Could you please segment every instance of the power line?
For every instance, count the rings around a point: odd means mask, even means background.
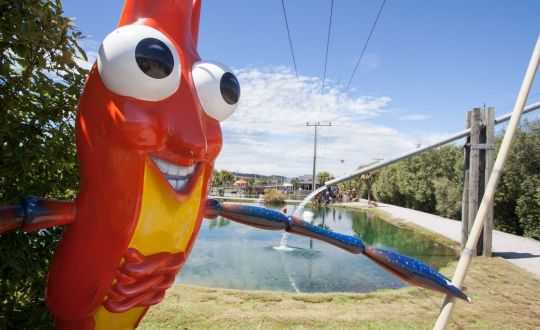
[[[383,10],[386,0],[383,0],[383,1],[380,8],[375,20],[373,24],[370,32],[359,57],[352,74],[346,86],[344,93],[346,93],[348,90],[357,70],[362,58],[370,40],[374,30],[376,26],[380,16]]]
[[[540,92],[536,93],[532,95],[528,95],[530,96],[527,98],[532,98],[536,96],[540,95]]]
[[[303,107],[302,108],[305,114],[305,115],[307,119],[307,115],[304,103],[304,99],[301,84],[300,84],[298,72],[293,48],[291,35],[287,17],[286,11],[284,3],[284,0],[281,0],[282,8],[286,27],[287,31],[289,44],[293,62],[296,78],[300,94],[301,101],[303,105]]]
[[[508,105],[498,110],[501,111],[506,110],[511,108],[515,105],[512,104],[510,105]],[[540,95],[540,92],[538,92],[528,96],[528,99],[531,99],[535,97]]]
[[[320,114],[322,109],[323,103],[323,98],[325,83],[326,74],[327,68],[327,64],[329,49],[331,30],[331,28],[333,13],[334,0],[331,1],[330,15],[328,27],[327,38],[326,49],[324,65],[323,78],[321,92],[321,104],[319,110],[318,117],[320,120]]]
[[[515,105],[511,104],[513,105],[508,105],[497,109],[498,112],[507,110],[513,107]],[[530,100],[534,98],[535,97],[540,95],[540,92],[535,92],[537,93],[531,92],[533,94],[528,96],[528,100]],[[506,129],[504,125],[503,126],[502,130]]]

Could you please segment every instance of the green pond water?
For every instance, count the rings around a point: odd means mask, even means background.
[[[177,279],[177,283],[193,284],[221,288],[253,290],[274,290],[298,292],[367,292],[385,288],[399,288],[409,285],[392,276],[362,255],[354,255],[328,244],[300,236],[287,235],[287,249],[279,249],[282,236],[281,232],[262,230],[243,225],[219,217],[215,220],[204,220],[193,251]],[[448,248],[409,230],[397,227],[358,210],[334,208],[320,208],[318,209],[305,209],[314,213],[313,223],[333,231],[362,238],[366,244],[386,247],[415,258],[437,269],[458,258],[454,252]],[[295,206],[287,205],[288,212],[293,214]]]

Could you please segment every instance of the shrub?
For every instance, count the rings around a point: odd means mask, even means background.
[[[445,177],[444,177],[433,180],[435,192],[436,206],[437,213],[442,216],[447,218],[459,220],[460,219],[462,203],[461,204],[462,192],[459,185]]]
[[[269,189],[265,192],[264,199],[264,203],[267,204],[283,204],[285,203],[286,195],[282,192],[276,189]]]
[[[31,195],[55,199],[73,199],[78,185],[78,167],[76,162],[73,125],[78,97],[84,82],[86,72],[77,61],[86,57],[78,44],[81,37],[69,18],[63,16],[60,1],[46,0],[7,0],[0,3],[0,38],[2,42],[0,54],[0,101],[0,204],[17,204],[21,197]],[[49,261],[58,241],[61,227],[34,233],[13,232],[0,235],[0,329],[47,329],[53,327],[53,319],[45,307],[44,296]]]
[[[540,226],[539,222],[540,216],[540,188],[538,185],[540,182],[540,176],[533,176],[528,181],[524,181],[521,186],[522,194],[517,200],[516,211],[516,215],[518,216],[520,225],[523,230],[523,235],[529,237],[536,239],[540,239]]]

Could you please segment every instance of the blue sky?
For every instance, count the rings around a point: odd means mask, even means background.
[[[363,59],[349,89],[344,94],[344,86],[348,81],[382,1],[335,0],[324,96],[321,91],[330,5],[330,0],[285,0],[286,7],[302,90],[301,97],[294,72],[280,0],[203,0],[199,44],[199,53],[203,59],[220,61],[231,67],[239,78],[242,88],[242,102],[234,115],[222,124],[224,135],[224,148],[216,163],[217,168],[235,171],[294,176],[311,173],[313,129],[305,126],[306,121],[332,121],[333,127],[320,129],[318,171],[326,170],[337,176],[379,158],[389,158],[464,128],[465,112],[472,107],[495,106],[498,115],[510,112],[540,30],[540,1],[420,1],[387,0],[383,11]],[[93,56],[106,35],[114,29],[124,1],[87,1],[63,0],[65,14],[76,19],[77,26],[88,37],[84,44],[86,50]],[[534,85],[528,104],[540,101],[540,83]]]

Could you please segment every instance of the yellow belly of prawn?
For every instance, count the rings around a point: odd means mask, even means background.
[[[167,185],[161,174],[152,166],[147,161],[144,172],[144,182],[141,209],[136,228],[129,245],[130,248],[134,248],[146,256],[162,252],[176,253],[185,251],[192,236],[196,223],[202,195],[204,172],[198,177],[192,192],[186,201],[180,202]],[[133,329],[145,308],[137,307],[122,313],[112,313],[100,306],[94,316],[95,324],[95,329]]]

